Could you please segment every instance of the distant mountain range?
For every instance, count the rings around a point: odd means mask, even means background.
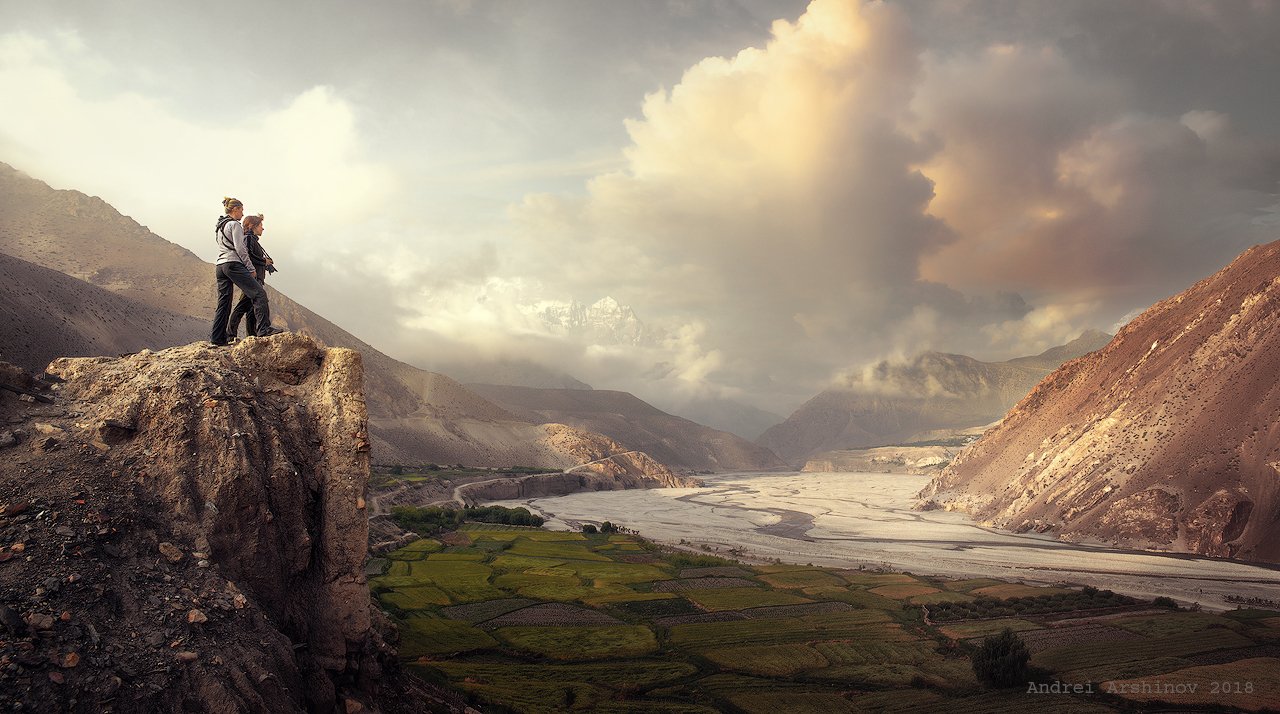
[[[985,362],[963,355],[927,351],[906,362],[883,361],[822,392],[795,411],[787,420],[765,431],[756,441],[798,469],[810,457],[823,452],[903,444],[925,439],[934,431],[963,429],[987,424],[1001,418],[1009,408],[1025,396],[1047,373],[1069,358],[1098,349],[1109,341],[1110,335],[1090,329],[1071,342],[1038,355],[1001,362]]]
[[[1223,270],[1153,307],[1125,326],[1105,348],[1066,363],[1046,378],[996,426],[965,451],[921,493],[929,505],[964,511],[995,527],[1053,533],[1063,538],[1280,563],[1280,302],[1280,241],[1249,249]]]
[[[547,330],[553,334],[570,337],[587,344],[615,345],[643,345],[651,339],[650,332],[631,307],[622,305],[607,295],[589,306],[574,300],[563,302],[544,302],[527,308],[526,312],[537,316]]]

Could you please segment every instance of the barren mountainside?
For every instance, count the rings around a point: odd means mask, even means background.
[[[1249,249],[1221,271],[1173,297],[1156,304],[1122,329],[1106,348],[1063,365],[1044,380],[999,425],[966,449],[921,495],[936,505],[971,513],[980,520],[1003,528],[1046,531],[1066,539],[1112,542],[1131,546],[1280,563],[1280,330],[1280,241]]]
[[[184,344],[201,339],[208,330],[207,321],[161,309],[123,296],[55,271],[0,253],[0,335],[0,358],[31,371],[41,371],[53,358],[67,356],[112,355],[137,351],[146,347]]]
[[[1096,349],[1106,343],[1106,334],[1090,330],[1072,342],[1036,356],[1003,362],[983,362],[964,355],[925,352],[904,363],[883,361],[826,390],[801,406],[784,422],[767,430],[755,443],[769,448],[796,468],[819,452],[905,444],[922,438],[928,432],[980,426],[999,419],[1060,361]]]
[[[468,384],[468,388],[525,419],[538,423],[561,423],[605,435],[627,448],[645,452],[662,463],[687,469],[718,471],[736,471],[781,468],[785,465],[771,452],[730,433],[716,430],[664,412],[629,393],[607,390],[547,389],[479,384]]]

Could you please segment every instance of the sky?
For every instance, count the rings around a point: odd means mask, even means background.
[[[191,5],[168,2],[35,3],[0,0],[0,160],[54,186],[101,196],[122,212],[209,261],[216,254],[210,231],[225,194],[266,215],[265,244],[281,269],[272,284],[388,354],[422,367],[528,359],[601,388],[625,389],[666,408],[701,399],[730,399],[785,415],[850,368],[933,349],[995,360],[1040,352],[1093,327],[1108,330],[1220,268],[1249,245],[1280,239],[1280,2],[1084,1],[1065,3],[965,0],[908,1],[656,0],[644,2],[459,0]],[[608,298],[634,310],[646,336],[621,342],[547,325],[545,308]]]

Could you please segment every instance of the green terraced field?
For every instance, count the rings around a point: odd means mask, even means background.
[[[630,583],[647,582],[671,578],[670,572],[651,565],[613,562],[576,562],[570,561],[555,569],[569,571],[582,578],[617,583]]]
[[[717,649],[710,650],[702,653],[704,657],[729,670],[764,676],[789,677],[804,671],[826,667],[829,662],[818,651],[808,645],[793,644],[785,645],[751,646]]]
[[[920,584],[921,581],[909,575],[894,573],[868,573],[857,571],[843,571],[838,574],[849,584],[872,588],[885,585]]]
[[[1140,634],[1151,636],[1162,636],[1196,632],[1210,628],[1223,628],[1235,630],[1245,629],[1240,623],[1224,616],[1200,612],[1177,612],[1164,614],[1136,616],[1111,620],[1109,624]]]
[[[799,570],[762,574],[760,579],[776,587],[784,588],[799,589],[808,587],[837,586],[844,584],[843,580],[835,575],[821,570]]]
[[[738,645],[784,643],[819,639],[874,638],[885,636],[889,628],[899,626],[890,624],[887,614],[877,611],[854,611],[807,618],[790,618],[685,624],[673,626],[669,632],[673,643],[699,650]]]
[[[785,592],[779,592],[758,588],[723,588],[683,592],[685,597],[707,611],[736,610],[764,606],[797,604],[814,602],[814,600]]]
[[[817,601],[833,601],[844,602],[860,608],[899,611],[902,605],[899,601],[883,597],[865,590],[825,586],[814,588],[806,588],[802,591],[805,596]]]
[[[417,610],[427,608],[433,605],[447,605],[451,602],[447,593],[437,587],[428,585],[408,586],[382,593],[379,597],[381,601],[404,610]]]
[[[1130,641],[1112,641],[1101,647],[1092,643],[1084,643],[1055,648],[1037,654],[1032,657],[1032,663],[1053,671],[1078,670],[1093,666],[1136,661],[1160,657],[1179,657],[1221,649],[1244,647],[1254,644],[1252,640],[1227,629],[1208,629],[1197,632],[1186,632],[1175,635]]]
[[[1236,616],[1174,611],[1114,618],[1093,627],[1058,628],[1041,604],[1071,606],[1077,601],[1099,599],[1077,591],[1005,583],[987,578],[953,581],[895,573],[823,569],[801,565],[754,566],[697,555],[665,553],[632,536],[553,532],[517,526],[466,524],[464,529],[417,541],[370,564],[370,588],[400,627],[399,653],[412,670],[462,691],[476,708],[526,712],[580,711],[690,714],[730,710],[776,714],[796,712],[1072,712],[1112,711],[1104,700],[1068,696],[1028,702],[1023,692],[988,692],[975,680],[964,642],[1009,627],[1057,647],[1035,653],[1032,662],[1066,681],[1100,681],[1192,673],[1200,677],[1233,670],[1228,666],[1196,670],[1195,656],[1227,649],[1244,657],[1276,639],[1269,612]],[[740,578],[756,587],[698,588],[677,592],[670,581],[685,574]],[[1080,640],[1101,629],[1131,637],[1099,643]],[[989,612],[1015,611],[1021,614],[1000,619],[976,619]],[[925,625],[921,604],[927,604],[938,624]],[[654,562],[626,562],[641,553]],[[1003,595],[1022,599],[997,602],[987,599]],[[1263,665],[1236,667],[1250,673]]]
[[[440,550],[444,547],[442,543],[434,539],[424,538],[413,542],[396,551],[398,553],[416,553],[414,552],[429,553],[436,552]]]
[[[1043,626],[1029,621],[1013,618],[1001,618],[990,620],[978,620],[970,622],[960,621],[962,622],[940,624],[939,629],[942,633],[953,639],[964,639],[997,634],[1007,628],[1017,632],[1039,629]]]
[[[944,602],[968,602],[974,600],[973,596],[963,593],[943,590],[935,592],[917,595],[907,598],[907,601],[913,604],[919,604],[923,605]]]
[[[514,541],[512,546],[507,552],[513,555],[519,555],[604,562],[614,562],[608,556],[594,552],[585,544],[567,543],[556,541],[543,541],[527,540],[522,538]]]
[[[531,568],[552,568],[564,564],[569,561],[560,559],[513,555],[505,552],[491,559],[490,565],[496,569],[511,571],[522,571]]]
[[[420,617],[414,617],[402,621],[401,640],[399,651],[402,657],[414,658],[430,654],[444,654],[489,648],[497,644],[489,634],[465,623],[450,620]]]
[[[560,660],[589,660],[601,658],[628,657],[642,656],[657,651],[658,645],[653,630],[643,626],[614,625],[610,626],[595,626],[543,627],[529,626],[500,628],[494,632],[498,637],[517,649]]]

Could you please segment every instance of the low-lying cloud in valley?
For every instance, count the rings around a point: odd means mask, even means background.
[[[87,35],[0,35],[0,92],[29,99],[26,110],[0,117],[0,158],[56,185],[98,193],[168,237],[211,257],[202,237],[218,196],[238,190],[268,213],[269,239],[289,261],[277,282],[285,291],[395,356],[428,366],[479,360],[530,359],[599,387],[626,389],[662,405],[700,398],[733,398],[784,413],[850,367],[933,348],[999,359],[1042,351],[1091,327],[1101,328],[1217,269],[1245,246],[1277,238],[1280,132],[1258,116],[1277,110],[1275,98],[1228,99],[1215,88],[1214,73],[1252,76],[1270,65],[1280,40],[1280,10],[1269,4],[1080,3],[1067,10],[966,2],[898,3],[815,0],[792,20],[778,20],[756,47],[690,62],[676,81],[614,111],[625,120],[626,142],[611,149],[598,136],[562,166],[504,160],[502,201],[470,203],[437,172],[424,183],[409,156],[383,154],[391,122],[362,104],[373,89],[343,84],[303,87],[276,105],[217,122],[139,92],[84,87],[84,74],[120,72]],[[589,305],[611,296],[648,330],[643,340],[561,329],[544,319],[547,306]],[[1166,73],[1158,60],[1168,46],[1123,40],[1139,20],[1161,30],[1182,59]],[[496,71],[472,79],[495,94],[511,88]],[[469,172],[466,191],[483,192],[482,172]],[[513,177],[539,176],[513,195]],[[596,171],[567,189],[565,177]]]

